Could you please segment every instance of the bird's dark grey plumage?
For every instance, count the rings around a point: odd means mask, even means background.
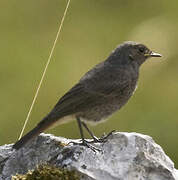
[[[31,139],[36,136],[43,131],[49,128],[57,123],[62,123],[72,118],[77,118],[79,125],[81,131],[81,121],[94,122],[99,122],[105,119],[116,111],[120,109],[129,99],[132,95],[136,87],[139,75],[139,71],[140,65],[144,62],[150,57],[160,57],[161,55],[153,52],[148,49],[145,45],[133,42],[125,42],[116,48],[106,60],[97,65],[83,76],[78,83],[61,98],[49,114],[31,131],[21,139],[15,143],[14,148],[18,149]],[[82,138],[84,141],[83,132],[81,132]]]

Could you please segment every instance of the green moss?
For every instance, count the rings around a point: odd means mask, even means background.
[[[75,171],[74,170],[70,171],[66,169],[59,168],[49,165],[40,165],[34,170],[28,171],[27,174],[23,175],[18,174],[12,177],[12,180],[79,180],[79,174]]]

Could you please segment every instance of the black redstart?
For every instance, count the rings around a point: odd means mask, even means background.
[[[139,69],[142,63],[146,61],[150,57],[161,57],[161,54],[155,53],[148,49],[145,45],[133,42],[125,42],[117,47],[110,55],[106,60],[100,63],[93,68],[84,75],[77,84],[66,93],[58,102],[47,116],[38,123],[36,127],[29,132],[13,145],[14,149],[18,149],[30,140],[38,135],[45,130],[48,129],[57,124],[61,124],[69,120],[76,118],[78,123],[82,140],[81,144],[90,147],[87,142],[84,138],[82,127],[86,128],[86,129],[92,137],[94,139],[93,142],[99,142],[103,140],[102,138],[99,139],[95,137],[85,124],[85,122],[93,122],[97,123],[105,119],[126,104],[129,99],[133,94],[136,87],[137,82],[139,75]]]

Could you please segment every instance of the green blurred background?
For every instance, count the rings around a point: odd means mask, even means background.
[[[29,131],[38,122],[48,113],[62,95],[76,83],[83,74],[96,64],[105,59],[116,46],[124,41],[132,40],[141,42],[157,52],[161,53],[165,57],[158,59],[151,59],[142,66],[140,79],[136,93],[125,107],[111,117],[109,121],[91,128],[97,136],[114,129],[121,131],[136,132],[143,133],[152,136],[155,141],[162,146],[169,157],[174,161],[178,169],[178,143],[177,139],[178,125],[178,52],[177,48],[178,44],[178,0],[137,0],[133,1],[129,0],[91,0],[87,1],[79,0],[76,1],[72,0],[64,25],[61,35],[60,41],[57,45],[44,81],[25,132]],[[13,0],[10,1],[0,0],[0,79],[1,85],[0,92],[0,144],[13,143],[18,138],[38,84],[40,79],[59,25],[67,0],[32,0],[28,1],[20,0],[19,1]],[[62,125],[48,132],[60,136],[64,136],[70,138],[80,138],[77,125],[75,121]]]

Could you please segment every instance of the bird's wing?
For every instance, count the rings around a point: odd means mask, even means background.
[[[76,85],[63,96],[58,102],[53,109],[50,114],[52,115],[63,114],[63,116],[64,116],[79,112],[85,109],[85,108],[89,108],[95,104],[96,103],[98,103],[98,100],[103,98],[103,94],[97,93],[98,92],[87,91],[85,87],[81,84],[80,83]]]
[[[111,71],[108,67],[105,68],[102,63],[99,69],[96,65],[95,71],[92,70],[85,74],[83,78],[70,90],[60,99],[53,109],[48,115],[54,117],[55,120],[56,116],[60,116],[59,117],[74,114],[85,110],[103,103],[107,101],[110,97],[116,95],[114,94],[119,95],[119,93],[122,93],[123,88],[127,86],[127,81],[124,80],[124,77],[118,75],[123,73],[119,72],[115,70],[115,72]],[[104,75],[102,70],[104,70]]]
[[[118,96],[120,92],[121,94],[121,90],[119,93],[119,89],[118,84],[113,81],[112,83],[100,83],[92,88],[86,88],[84,85],[84,84],[79,83],[76,85],[63,96],[58,102],[53,109],[50,114],[56,116],[60,115],[64,116],[80,112],[90,108],[94,106],[97,106],[101,104],[114,95],[114,94],[117,90],[117,94]]]

